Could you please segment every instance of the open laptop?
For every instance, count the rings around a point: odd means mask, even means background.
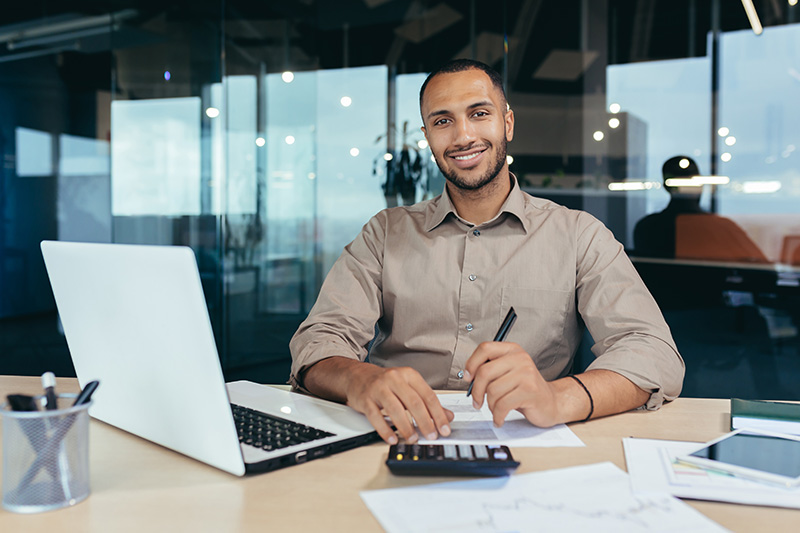
[[[95,418],[203,462],[236,475],[274,470],[352,448],[378,438],[367,418],[347,406],[243,380],[225,385],[194,253],[189,247],[78,243],[43,240],[41,248],[76,373],[81,386],[93,380],[101,381],[89,413]],[[289,428],[274,418],[291,421],[317,430]],[[245,418],[256,416],[256,421],[235,422],[233,411],[243,412]],[[239,438],[237,424],[252,433]],[[253,415],[251,410],[266,413],[269,418]]]

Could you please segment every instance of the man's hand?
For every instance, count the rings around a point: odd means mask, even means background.
[[[540,427],[550,427],[563,421],[563,415],[559,412],[558,385],[545,381],[530,357],[518,344],[507,342],[485,342],[479,345],[466,364],[466,378],[474,376],[472,393],[474,407],[481,408],[485,395],[496,427],[502,426],[508,413],[515,409],[519,411],[533,424]]]
[[[304,385],[309,391],[327,398],[343,400],[351,407],[364,414],[384,441],[390,444],[398,443],[398,437],[384,417],[389,417],[396,428],[398,434],[409,442],[414,442],[419,438],[414,423],[428,440],[450,435],[449,422],[453,420],[455,414],[441,406],[437,396],[417,371],[407,367],[385,368],[340,357],[331,357],[312,366],[305,374]]]
[[[476,408],[481,408],[485,396],[496,426],[500,427],[510,411],[515,409],[522,413],[529,422],[540,427],[551,427],[556,424],[584,420],[591,411],[593,418],[627,411],[644,405],[650,396],[650,392],[642,390],[621,374],[605,369],[590,370],[580,375],[581,382],[586,386],[586,390],[574,380],[568,377],[549,382],[544,379],[531,358],[518,344],[506,342],[483,342],[475,351],[465,365],[465,379],[473,378],[473,402]]]

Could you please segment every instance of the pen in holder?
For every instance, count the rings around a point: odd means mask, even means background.
[[[7,403],[0,410],[3,420],[3,449],[2,504],[7,510],[22,513],[36,513],[74,505],[86,498],[89,493],[89,460],[88,456],[89,426],[88,409],[92,402],[73,405],[76,394],[58,394],[58,409],[37,411],[12,411]]]

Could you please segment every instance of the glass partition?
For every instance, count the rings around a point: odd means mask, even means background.
[[[10,12],[0,27],[0,230],[0,373],[73,372],[38,247],[42,239],[191,246],[195,252],[226,378],[281,383],[289,376],[288,340],[311,308],[330,266],[371,216],[383,208],[414,203],[439,195],[445,186],[420,130],[418,91],[427,73],[453,57],[474,57],[501,71],[516,119],[516,137],[509,147],[511,167],[525,191],[594,214],[616,234],[661,306],[687,363],[686,395],[799,398],[800,223],[796,87],[799,82],[797,7],[785,2],[755,2],[765,31],[755,35],[739,0],[652,2],[614,0],[421,2],[384,0],[358,2],[207,0],[189,3],[114,2],[113,9],[92,2],[37,0]],[[637,242],[639,222],[682,205],[692,210],[670,218],[665,254],[655,256]],[[662,165],[680,155],[702,180],[673,186],[665,184]],[[578,355],[584,365],[591,356],[589,337]]]

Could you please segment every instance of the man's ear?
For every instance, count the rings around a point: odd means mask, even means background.
[[[423,126],[420,128],[424,135],[426,140],[427,140],[427,132],[425,126]]]
[[[510,142],[513,140],[514,130],[514,114],[513,110],[509,109],[508,110],[505,117],[505,129],[506,141]]]

